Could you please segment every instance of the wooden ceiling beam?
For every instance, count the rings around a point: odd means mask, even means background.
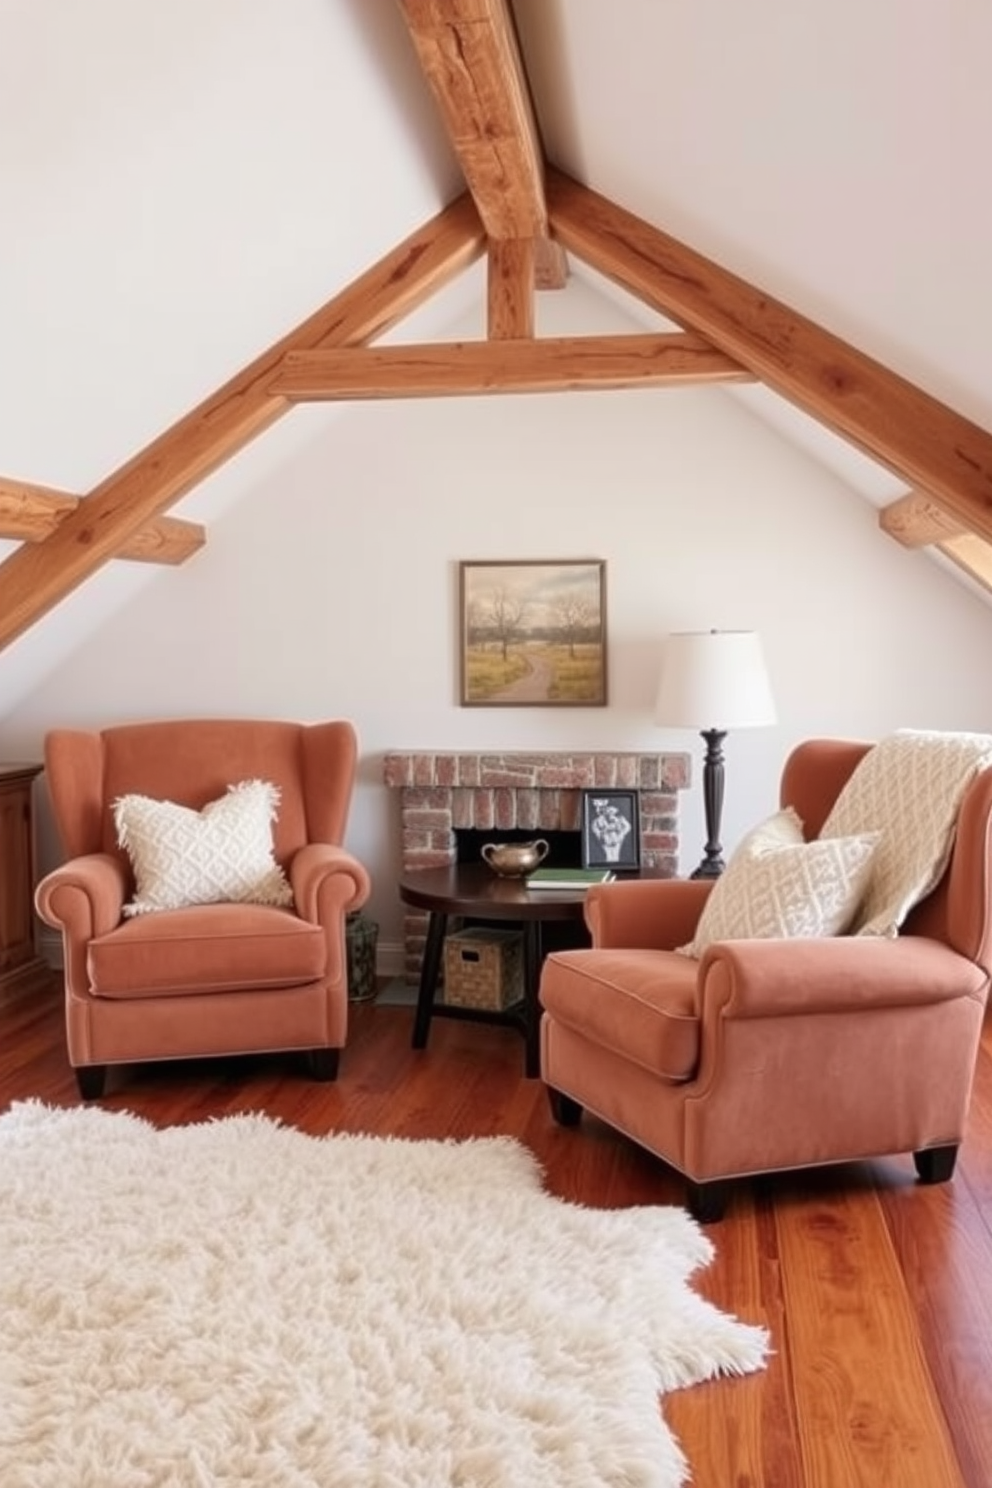
[[[513,263],[518,277],[517,300],[539,288],[561,288],[567,280],[565,253],[550,237],[544,187],[544,157],[509,0],[397,0],[447,133],[491,242],[533,242],[533,261]],[[507,263],[504,259],[499,266],[505,274]]]
[[[27,482],[0,477],[0,539],[43,542],[53,533],[64,518],[79,507],[81,498],[68,492]],[[202,525],[171,517],[159,517],[149,523],[128,539],[115,556],[124,559],[172,565],[180,565],[205,545],[206,535]]]
[[[879,527],[904,546],[911,548],[933,545],[945,538],[959,535],[967,529],[960,521],[922,491],[912,491],[879,510]]]
[[[880,528],[907,548],[933,547],[986,591],[992,592],[992,544],[966,529],[959,520],[922,491],[912,491],[879,510]]]
[[[655,387],[706,382],[751,381],[751,374],[700,338],[683,333],[499,340],[377,347],[340,351],[289,352],[269,385],[274,394],[297,401],[369,399]]]
[[[658,311],[711,341],[774,390],[902,478],[907,484],[925,491],[971,530],[992,539],[992,433],[975,424],[808,319],[668,235],[559,172],[547,170],[546,191],[552,230],[566,249]]]
[[[533,239],[490,240],[488,250],[487,299],[487,333],[490,339],[507,339],[533,336],[535,328],[535,301],[534,292],[535,258]]]
[[[485,250],[485,236],[471,196],[463,196],[411,235],[314,314],[101,483],[70,512],[42,544],[23,544],[0,565],[0,648],[7,645],[111,558],[149,523],[286,412],[290,402],[269,392],[269,384],[288,350],[359,344],[382,334],[477,258]]]

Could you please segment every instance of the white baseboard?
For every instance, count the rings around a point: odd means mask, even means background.
[[[405,974],[405,948],[402,942],[381,942],[377,944],[376,965],[377,976],[386,977],[398,977]]]

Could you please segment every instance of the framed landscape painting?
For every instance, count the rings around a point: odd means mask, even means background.
[[[606,706],[607,700],[605,561],[580,560],[462,561],[459,566],[460,648],[460,703],[465,706]]]

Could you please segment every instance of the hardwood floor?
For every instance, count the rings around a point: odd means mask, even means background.
[[[720,1307],[770,1327],[775,1351],[766,1372],[745,1379],[717,1381],[666,1397],[663,1411],[692,1463],[695,1488],[987,1488],[992,1479],[992,1021],[984,1035],[967,1138],[951,1184],[920,1187],[909,1157],[739,1184],[725,1220],[708,1231],[717,1246],[716,1261],[696,1278],[697,1289]],[[246,1110],[260,1110],[314,1134],[338,1129],[425,1138],[510,1133],[531,1147],[545,1167],[549,1191],[573,1202],[605,1207],[682,1202],[681,1180],[651,1156],[589,1117],[571,1131],[553,1125],[542,1082],[523,1078],[523,1043],[512,1029],[437,1019],[426,1051],[411,1050],[412,1008],[354,1004],[350,1039],[337,1084],[313,1083],[297,1058],[278,1056],[139,1066],[110,1071],[105,1108],[131,1110],[158,1124],[185,1123]],[[79,1103],[64,1051],[60,987],[14,996],[0,1005],[0,1108],[31,1096],[62,1107]]]

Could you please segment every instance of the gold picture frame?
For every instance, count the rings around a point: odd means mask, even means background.
[[[603,706],[607,705],[606,563],[598,559],[536,560],[466,560],[459,563],[459,650],[460,702],[462,706]]]

